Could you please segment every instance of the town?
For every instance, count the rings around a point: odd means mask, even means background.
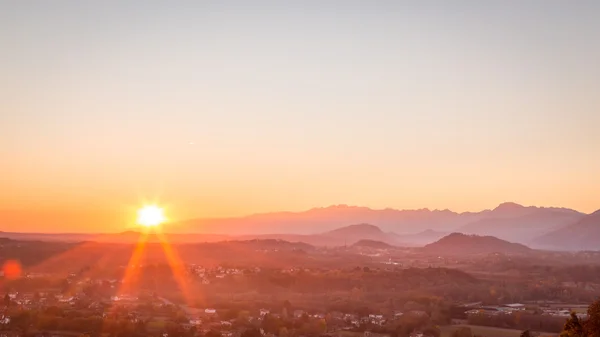
[[[573,311],[584,320],[588,305],[600,292],[597,284],[558,277],[565,272],[558,267],[551,283],[547,277],[526,280],[487,273],[510,260],[526,258],[517,255],[487,254],[478,256],[438,258],[400,249],[362,247],[357,246],[333,249],[318,249],[300,254],[305,259],[320,260],[322,267],[300,261],[297,266],[273,267],[274,259],[252,265],[235,265],[235,261],[208,264],[182,263],[177,265],[141,260],[134,264],[108,265],[100,270],[90,265],[73,271],[66,263],[60,272],[23,270],[17,279],[4,274],[3,288],[6,292],[0,310],[1,336],[162,336],[272,336],[338,336],[435,337],[450,335],[462,329],[475,329],[467,334],[478,335],[475,327],[500,329],[529,330],[548,336],[557,335]],[[285,242],[262,242],[258,240],[244,253],[272,257],[296,251]],[[324,267],[331,258],[342,256],[348,261],[361,261],[362,266],[339,268]],[[112,245],[102,244],[105,251],[113,249]],[[566,300],[581,298],[576,304]],[[448,267],[461,267],[470,273]]]

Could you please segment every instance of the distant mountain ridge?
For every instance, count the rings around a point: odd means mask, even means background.
[[[431,210],[427,209],[409,210],[382,209],[376,210],[365,207],[341,205],[312,209],[302,212],[282,212],[259,214],[235,218],[197,219],[165,224],[163,230],[170,241],[178,243],[193,242],[209,242],[233,240],[272,239],[306,243],[317,246],[335,246],[350,245],[362,239],[378,241],[397,246],[422,246],[432,243],[453,232],[496,237],[503,240],[525,244],[535,248],[570,249],[595,249],[597,233],[595,227],[579,223],[590,217],[594,218],[598,212],[588,216],[575,210],[565,208],[524,206],[511,202],[505,202],[493,209],[474,212],[457,213],[449,210]],[[126,232],[115,234],[90,234],[4,233],[0,232],[0,236],[18,239],[50,241],[74,241],[129,242],[139,239],[139,232]],[[561,236],[574,232],[565,241]],[[569,226],[582,229],[569,230]]]
[[[291,233],[298,234],[314,234],[355,223],[367,223],[380,227],[383,231],[404,234],[417,233],[426,229],[442,232],[449,232],[456,231],[461,227],[491,217],[515,217],[522,216],[535,212],[565,213],[584,216],[584,214],[574,210],[562,208],[526,207],[515,203],[507,202],[500,205],[492,210],[485,210],[478,212],[467,212],[459,213],[448,210],[431,210],[427,209],[409,210],[398,210],[389,208],[377,210],[366,207],[339,205],[320,208],[315,208],[301,212],[281,212],[257,214],[234,218],[208,218],[192,219],[175,223],[170,225],[170,230],[179,233],[231,234],[239,235],[246,234]]]
[[[549,232],[576,222],[583,218],[585,214],[566,208],[525,206],[512,202],[505,202],[490,210],[459,213],[448,210],[431,210],[427,209],[409,210],[384,209],[376,210],[365,207],[342,205],[311,209],[303,212],[282,212],[258,214],[237,218],[205,219],[193,219],[173,224],[168,228],[175,233],[195,233],[237,235],[263,235],[272,233],[302,235],[312,235],[335,229],[349,224],[364,223],[379,227],[389,237],[383,242],[403,243],[410,246],[421,245],[433,242],[447,233],[456,232],[471,234],[496,236],[505,240],[528,244],[534,239]],[[422,233],[428,229],[432,232]]]
[[[384,231],[392,231],[398,233],[412,233],[429,228],[437,230],[450,231],[471,221],[477,220],[488,211],[458,213],[447,210],[431,210],[427,209],[411,210],[398,210],[389,208],[378,210],[365,207],[341,205],[319,208],[315,208],[301,212],[283,212],[256,214],[243,217],[231,218],[193,219],[172,224],[171,228],[174,232],[183,233],[242,234],[292,233],[299,234],[311,234],[333,229],[353,223],[366,223],[376,225]]]
[[[541,236],[533,241],[535,244],[545,248],[554,249],[579,250],[600,250],[600,209],[593,213],[584,217],[577,222],[570,225],[559,228],[551,232]]]
[[[543,234],[548,233],[559,228],[576,222],[585,217],[585,214],[569,209],[561,208],[527,207],[513,203],[504,203],[488,213],[486,217],[460,227],[455,231],[467,234],[485,235],[494,236],[504,240],[522,243],[527,243]]]

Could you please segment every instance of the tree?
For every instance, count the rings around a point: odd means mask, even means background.
[[[589,306],[587,311],[588,315],[588,318],[585,323],[585,329],[587,333],[587,336],[592,337],[600,337],[600,299],[599,299],[593,303]]]
[[[317,334],[322,334],[326,332],[327,330],[327,324],[325,320],[323,319],[319,319],[321,320],[316,321],[314,325],[314,330],[316,333]]]
[[[240,310],[238,314],[237,321],[240,322],[247,323],[249,320],[250,315],[249,311],[245,310]]]
[[[165,329],[169,337],[178,337],[176,336],[182,337],[186,334],[182,326],[173,322],[167,322]],[[216,337],[220,337],[220,333],[219,336],[213,336]]]
[[[470,328],[466,327],[461,327],[452,333],[452,337],[472,337],[473,335],[472,331]]]
[[[430,326],[431,327],[424,328],[422,331],[422,332],[424,336],[435,337],[440,337],[441,333],[441,331],[440,329],[436,327]]]
[[[205,336],[206,337],[222,337],[221,333],[218,331],[212,329],[206,333]],[[246,335],[245,337],[247,337]]]
[[[567,320],[564,326],[563,331],[560,336],[563,337],[583,337],[585,336],[583,327],[576,313],[572,312],[570,317]]]
[[[392,336],[395,337],[408,337],[411,331],[407,331],[407,328],[401,325],[398,325],[395,330],[395,331],[392,332]]]
[[[252,328],[244,331],[241,335],[241,337],[262,337],[262,335],[259,329],[257,328]]]
[[[443,303],[437,303],[433,305],[433,308],[431,313],[431,317],[432,321],[436,324],[444,325],[450,323],[450,308],[447,304]]]
[[[147,333],[146,332],[146,325],[144,321],[140,320],[135,324],[135,332],[141,334]]]
[[[278,333],[283,323],[280,319],[269,314],[267,314],[263,316],[262,326],[261,324],[262,329],[266,332],[275,334]]]
[[[293,311],[292,305],[290,301],[289,300],[285,300],[283,304],[283,308],[282,313],[283,318],[287,319],[289,316]]]
[[[355,301],[359,301],[362,297],[362,291],[357,287],[353,287],[350,294],[351,299]]]
[[[532,337],[530,331],[528,330],[523,331],[520,335],[520,337]]]

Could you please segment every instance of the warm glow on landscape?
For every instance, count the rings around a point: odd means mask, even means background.
[[[158,226],[166,220],[163,209],[155,205],[147,205],[138,210],[137,223],[142,226],[147,227],[154,227]]]
[[[0,1],[0,305],[0,337],[503,337],[600,337],[600,66],[600,1],[182,1]]]

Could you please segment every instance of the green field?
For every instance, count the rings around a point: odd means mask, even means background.
[[[363,337],[365,333],[361,332],[342,331],[338,331],[334,333],[335,336],[340,337]]]
[[[519,337],[522,332],[521,330],[507,329],[491,327],[482,326],[464,325],[450,325],[446,326],[441,326],[441,337],[451,337],[452,333],[461,327],[468,327],[472,329],[473,334],[477,336],[488,337]],[[559,335],[555,333],[539,333],[539,337],[545,336],[549,336],[554,337]]]

